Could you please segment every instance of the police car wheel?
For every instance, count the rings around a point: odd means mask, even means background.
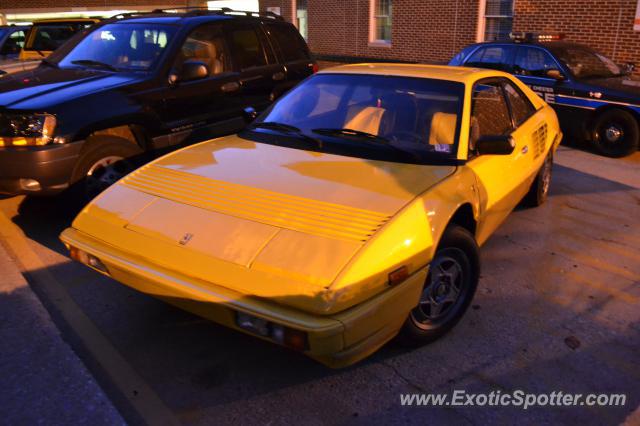
[[[550,153],[549,154],[539,171],[531,187],[523,200],[522,204],[527,207],[537,207],[543,204],[547,200],[549,191],[552,174],[553,159]]]
[[[593,134],[591,139],[594,146],[601,154],[611,157],[623,157],[629,155],[638,150],[640,135],[640,131],[637,119],[630,113],[626,111],[617,109],[605,111],[596,118]]]

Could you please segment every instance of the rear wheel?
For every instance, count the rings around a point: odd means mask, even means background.
[[[133,170],[135,166],[131,158],[140,155],[143,151],[138,145],[121,138],[109,136],[98,136],[87,140],[87,149],[82,153],[74,171],[73,179],[76,195],[87,199],[91,199]]]
[[[549,154],[538,173],[529,191],[524,198],[523,203],[525,206],[532,207],[536,207],[542,205],[547,200],[552,176],[552,169],[553,163],[552,156]]]
[[[605,111],[596,118],[591,139],[592,144],[601,154],[611,157],[621,157],[629,155],[638,150],[640,139],[640,131],[637,119],[630,113],[626,111],[618,109]]]
[[[457,324],[466,311],[474,295],[479,279],[479,250],[475,240],[469,231],[456,225],[449,226],[443,236],[439,247],[430,265],[429,273],[424,284],[419,303],[411,312],[399,334],[398,338],[401,343],[410,346],[418,346],[434,341],[446,333]]]

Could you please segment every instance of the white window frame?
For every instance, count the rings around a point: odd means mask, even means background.
[[[482,42],[486,41],[485,38],[486,22],[487,18],[502,18],[509,17],[513,20],[513,10],[511,16],[503,15],[486,15],[487,0],[479,0],[478,17],[478,21],[476,37],[476,42]],[[512,7],[515,7],[515,1],[518,0],[513,0]]]
[[[376,2],[380,0],[369,0],[369,46],[376,47],[392,47],[392,40],[383,40],[377,39],[376,28],[376,18],[375,14],[376,8]],[[391,18],[391,27],[393,27],[393,15]]]

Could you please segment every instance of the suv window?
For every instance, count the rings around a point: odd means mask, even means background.
[[[511,108],[512,115],[516,125],[520,125],[535,113],[535,108],[527,98],[515,86],[508,82],[505,82],[504,86],[505,92]]]
[[[517,52],[514,67],[514,73],[518,75],[547,78],[546,72],[550,69],[557,69],[556,63],[549,53],[539,48],[531,47],[520,47]]]
[[[55,50],[63,44],[76,33],[91,26],[91,23],[79,22],[71,22],[67,23],[54,23],[38,25],[34,25],[32,28],[33,33],[30,37],[29,43],[24,47],[28,50],[34,50],[51,51]]]
[[[247,25],[245,26],[235,26],[230,28],[229,35],[230,50],[232,54],[236,68],[241,71],[249,68],[263,66],[267,64],[264,49],[261,43],[256,27]]]
[[[225,72],[229,70],[229,60],[226,47],[223,30],[221,24],[209,24],[197,28],[190,33],[183,44],[174,65],[174,69],[179,71],[183,63],[187,60],[196,60],[204,63],[209,71],[209,76],[213,76]]]
[[[510,65],[513,59],[514,47],[512,46],[488,46],[486,47],[482,47],[475,51],[469,58],[465,64],[467,66],[487,68],[510,72]]]
[[[474,141],[483,136],[490,136],[503,135],[509,133],[512,129],[512,124],[507,104],[502,89],[501,84],[496,81],[491,83],[479,83],[474,86],[472,97],[472,118],[471,122],[472,130],[472,140]]]
[[[2,47],[2,51],[0,51],[0,54],[8,54],[19,53],[20,49],[24,46],[25,38],[25,33],[22,29],[11,33],[7,39]],[[2,35],[0,33],[0,38]]]
[[[266,24],[267,31],[275,41],[283,59],[286,62],[301,60],[305,60],[306,61],[310,59],[309,51],[304,41],[299,33],[293,26],[280,24]]]

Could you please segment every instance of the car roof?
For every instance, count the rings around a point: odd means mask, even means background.
[[[494,77],[507,77],[510,75],[499,71],[479,68],[438,65],[412,64],[390,63],[363,63],[361,64],[352,64],[333,67],[320,71],[319,74],[353,74],[376,75],[427,78],[450,81],[459,82],[466,84],[471,83],[483,78]]]
[[[101,20],[97,18],[57,18],[55,19],[45,19],[34,21],[33,25],[45,24],[54,23],[76,23],[74,22],[83,23],[96,23]]]
[[[541,42],[537,41],[527,41],[527,42],[508,40],[504,40],[502,41],[494,41],[478,43],[471,45],[477,47],[481,46],[490,45],[503,45],[526,46],[531,46],[545,48],[552,50],[555,48],[576,47],[585,48],[589,47],[578,43],[563,41],[545,41]]]

